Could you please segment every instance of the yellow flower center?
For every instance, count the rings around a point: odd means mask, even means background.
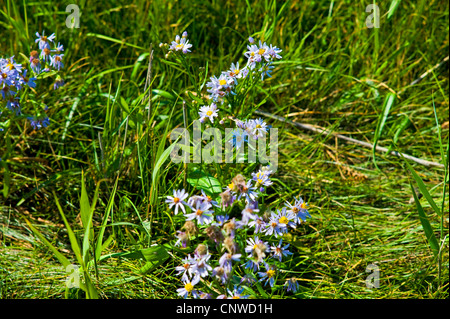
[[[279,223],[286,224],[288,223],[288,219],[284,216],[283,216],[279,219]]]
[[[240,299],[240,296],[236,295],[231,298],[233,299]]]
[[[175,204],[179,203],[180,201],[181,200],[177,197],[173,197],[175,198],[173,200]]]
[[[219,80],[219,84],[222,86],[226,84],[227,83],[226,80],[222,79],[223,80]]]
[[[190,283],[186,283],[185,287],[184,287],[186,291],[191,292],[192,292],[193,288],[193,285]]]
[[[235,75],[238,75],[240,71],[237,69],[235,69],[234,72]]]
[[[182,266],[186,269],[189,269],[190,268],[190,264],[188,263],[187,263]]]
[[[10,62],[7,64],[7,68],[8,66],[10,70],[13,70],[14,69],[14,65]]]
[[[263,180],[258,178],[257,181],[260,185],[261,184],[263,183]]]
[[[277,222],[273,221],[272,220],[271,225],[272,227],[276,227],[277,226]]]
[[[206,112],[207,117],[208,116],[210,116],[214,113],[210,110]]]
[[[230,183],[228,186],[229,189],[233,189],[234,187],[234,183]]]
[[[275,271],[271,269],[269,269],[266,273],[269,278],[273,277],[275,275]]]
[[[302,209],[306,209],[307,208],[307,204],[306,203],[302,203],[301,206]]]
[[[262,48],[258,50],[258,54],[260,55],[263,55],[265,53],[265,49]]]
[[[258,125],[257,123],[256,128],[262,128],[262,127],[259,123]]]
[[[300,210],[295,206],[292,208],[292,210],[295,214],[296,213]]]
[[[176,47],[176,49],[182,49],[183,48],[183,44],[178,44]]]
[[[196,215],[198,216],[201,216],[203,213],[203,211],[199,209],[196,211]]]
[[[255,250],[259,247],[258,246],[256,243],[253,247],[253,250]]]
[[[7,78],[7,74],[6,73],[2,73],[2,76],[5,80]]]

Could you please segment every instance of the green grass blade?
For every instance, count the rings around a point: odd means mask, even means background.
[[[373,153],[373,159],[375,166],[376,164],[376,147],[379,140],[382,134],[385,124],[395,100],[395,96],[393,93],[389,93],[386,97],[383,104],[382,111],[375,131],[374,138],[372,153]]]
[[[65,268],[72,263],[50,243],[30,222],[26,219],[25,220],[25,221],[30,228],[37,237],[50,249],[58,260],[63,266]]]
[[[429,220],[423,208],[411,182],[410,183],[411,189],[413,193],[414,201],[415,201],[420,220],[424,231],[428,242],[435,257],[438,255],[439,251],[439,245],[429,221]]]

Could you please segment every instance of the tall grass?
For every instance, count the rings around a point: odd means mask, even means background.
[[[380,29],[370,29],[365,26],[367,2],[361,1],[233,1],[190,1],[80,2],[80,29],[65,28],[65,4],[46,2],[19,2],[6,0],[0,4],[0,55],[15,55],[19,61],[25,63],[36,31],[56,32],[65,46],[66,84],[59,95],[49,96],[45,90],[35,98],[45,99],[50,109],[51,126],[45,131],[34,132],[22,122],[9,129],[10,142],[0,138],[1,188],[9,187],[0,200],[1,258],[0,295],[4,298],[64,297],[64,269],[60,267],[54,281],[44,279],[47,265],[56,266],[56,260],[42,243],[46,241],[73,263],[86,263],[86,274],[100,297],[175,298],[178,279],[173,272],[179,258],[166,258],[166,250],[177,257],[165,244],[174,238],[176,225],[162,200],[175,188],[184,186],[186,167],[167,161],[168,133],[183,121],[182,100],[191,101],[196,90],[188,75],[166,58],[158,45],[187,29],[193,44],[192,71],[202,79],[218,73],[240,58],[249,35],[270,42],[283,49],[283,60],[275,63],[276,70],[266,86],[254,94],[255,101],[265,101],[261,109],[297,121],[321,126],[361,140],[373,142],[417,157],[444,163],[445,169],[427,168],[395,158],[371,152],[328,137],[312,135],[282,123],[270,123],[280,128],[279,167],[275,185],[267,200],[279,204],[301,193],[314,205],[310,222],[289,239],[297,254],[289,267],[302,284],[296,298],[448,298],[448,233],[448,68],[443,66],[414,86],[409,84],[448,55],[449,7],[446,1],[417,2],[395,1],[380,3]],[[377,263],[382,273],[380,289],[368,289],[365,284],[366,266]],[[146,92],[145,87],[151,43],[153,47],[152,77]],[[156,262],[145,254],[153,245],[164,248]],[[254,167],[237,166],[222,176],[227,180],[242,169],[248,174]],[[80,261],[72,237],[81,243]],[[66,297],[80,297],[84,292],[68,291]],[[411,190],[410,182],[419,187],[422,198]],[[152,107],[149,121],[147,117],[148,97]],[[427,215],[428,224],[423,225],[422,211]],[[126,254],[143,251],[138,257]],[[17,255],[27,259],[26,267]]]

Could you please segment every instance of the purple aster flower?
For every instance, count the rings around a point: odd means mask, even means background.
[[[64,67],[64,65],[62,61],[62,56],[63,58],[64,54],[56,54],[50,57],[51,60],[50,65],[52,66],[59,71],[60,69]]]
[[[266,271],[264,272],[258,272],[258,276],[259,276],[262,278],[258,281],[266,281],[264,285],[266,285],[268,282],[272,288],[275,282],[276,271],[274,267],[275,266],[268,265],[267,263],[263,263],[265,264]]]
[[[287,292],[292,291],[295,293],[298,290],[299,286],[296,278],[290,278],[290,279],[286,281],[284,287],[285,285],[286,289]]]
[[[56,37],[54,33],[47,37],[46,35],[45,37],[45,31],[43,31],[41,36],[37,31],[36,34],[37,38],[34,42],[39,43],[39,49],[41,50],[45,48],[50,48],[49,40],[52,43],[55,38]]]
[[[194,212],[189,214],[185,214],[187,220],[191,220],[196,219],[199,224],[201,225],[205,224],[209,224],[212,222],[213,218],[212,213],[213,212],[208,209],[212,207],[211,206],[208,202],[201,202],[197,201],[196,206],[191,208]]]
[[[219,265],[225,269],[225,271],[230,272],[231,272],[232,268],[232,261],[239,261],[241,257],[241,254],[232,254],[227,252],[223,254],[219,260]]]
[[[278,246],[271,246],[270,248],[273,253],[273,258],[277,257],[280,262],[281,262],[282,258],[282,256],[285,256],[292,255],[292,253],[286,249],[289,247],[289,244],[286,244],[286,245],[282,247],[282,239],[280,239]]]
[[[16,115],[22,114],[21,113],[21,108],[19,102],[20,97],[10,97],[6,104],[6,108],[7,108]]]
[[[184,205],[188,205],[187,204],[184,200],[190,195],[183,189],[179,190],[174,190],[173,193],[173,197],[171,196],[167,196],[166,203],[170,204],[169,205],[170,210],[174,205],[175,207],[174,212],[176,216],[180,212],[177,210],[181,209],[184,213],[186,213]]]
[[[184,287],[177,289],[177,291],[178,295],[184,298],[187,298],[191,293],[194,298],[198,298],[199,297],[198,293],[194,288],[195,285],[199,282],[200,278],[198,277],[193,277],[195,278],[191,281],[186,281]]]

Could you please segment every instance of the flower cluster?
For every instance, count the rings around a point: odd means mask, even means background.
[[[188,35],[187,31],[184,31],[181,37],[177,34],[174,41],[172,41],[170,45],[166,43],[160,43],[160,45],[158,45],[162,48],[165,47],[169,50],[167,54],[166,53],[166,58],[168,58],[170,54],[178,52],[182,52],[184,54],[191,52],[190,48],[192,47],[192,44],[190,44],[188,38],[187,40],[187,35]]]
[[[229,69],[221,72],[220,77],[212,76],[209,82],[206,83],[208,93],[210,93],[210,97],[215,103],[219,102],[224,103],[224,98],[229,95],[236,95],[235,89],[241,80],[246,79],[250,73],[253,76],[259,75],[263,81],[265,76],[271,77],[271,72],[273,68],[272,62],[277,59],[282,59],[279,54],[282,50],[271,44],[268,45],[259,41],[259,45],[252,44],[247,46],[248,51],[243,54],[247,59],[246,66],[240,67],[239,62],[232,63]]]
[[[0,58],[0,90],[2,102],[7,102],[3,105],[15,116],[22,115],[22,110],[21,97],[22,91],[27,87],[35,89],[37,79],[42,72],[50,72],[52,68],[56,71],[61,70],[64,66],[62,59],[63,46],[59,43],[52,49],[49,43],[54,43],[55,37],[55,33],[49,36],[45,36],[43,31],[42,35],[35,33],[38,38],[34,41],[38,44],[39,51],[31,51],[29,59],[30,68],[34,76],[30,75],[29,69],[20,64],[15,61],[14,56],[7,58]],[[49,116],[45,115],[33,116],[27,117],[33,129],[38,129],[49,126]],[[53,86],[55,90],[65,83],[58,73]],[[49,109],[45,106],[45,113]],[[0,115],[2,114],[0,109]]]
[[[283,235],[310,217],[307,204],[299,197],[292,203],[286,202],[284,206],[275,212],[269,211],[262,212],[258,200],[265,195],[266,188],[273,184],[271,177],[272,172],[269,167],[263,167],[252,174],[248,180],[241,174],[236,175],[224,189],[217,201],[213,199],[202,190],[201,195],[190,195],[184,190],[174,190],[173,195],[167,197],[166,202],[176,215],[182,212],[184,217],[184,226],[177,232],[175,246],[188,247],[194,238],[199,239],[203,236],[207,239],[198,245],[192,254],[188,254],[175,269],[181,279],[183,286],[177,290],[179,296],[186,298],[245,298],[250,297],[244,293],[244,287],[260,283],[274,287],[282,275],[279,269],[281,262],[293,254],[288,250],[289,244],[283,243]],[[201,279],[206,280],[210,279],[217,285],[213,291],[206,286],[201,287],[212,291],[204,292],[198,288]],[[286,280],[284,286],[287,291],[296,291],[298,287],[295,277]],[[224,292],[217,295],[217,291]]]

